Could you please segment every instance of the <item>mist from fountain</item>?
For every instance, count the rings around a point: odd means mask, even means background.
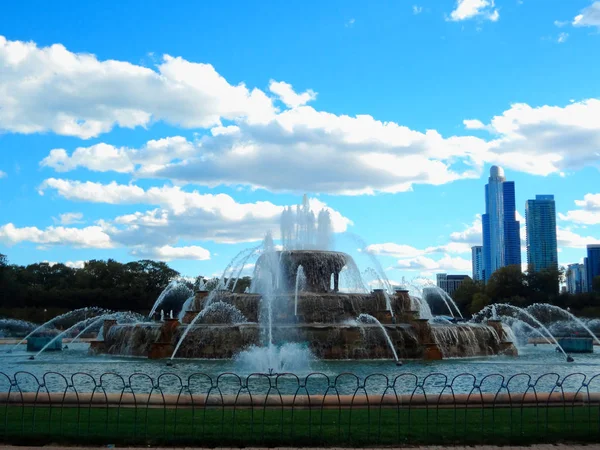
[[[304,345],[297,343],[285,343],[280,346],[272,345],[265,347],[253,346],[237,354],[234,359],[236,364],[243,370],[255,373],[264,373],[268,371],[273,371],[273,374],[284,373],[301,373],[310,370],[310,364],[315,358],[308,348]]]
[[[554,305],[537,303],[526,307],[527,311],[533,311],[541,309],[558,313],[567,317],[575,322],[587,332],[596,342],[600,344],[600,340],[598,338],[585,323],[576,316],[568,311]]]
[[[386,308],[390,313],[393,318],[394,316],[393,309],[391,305],[391,300],[387,288],[386,284],[382,278],[381,278],[376,270],[370,267],[365,270],[365,274],[371,275],[375,279],[373,280],[378,282],[384,296],[386,304]]]
[[[55,323],[60,320],[66,319],[81,313],[87,315],[88,312],[100,312],[104,310],[102,308],[92,307],[85,307],[62,314],[51,319],[42,324],[36,328],[28,334],[10,349],[9,352],[13,351],[15,349],[20,345],[27,341],[27,339],[48,326]]]
[[[380,321],[371,315],[367,314],[360,314],[356,320],[358,324],[376,324],[380,329],[390,349],[394,356],[396,362],[398,363],[399,359],[397,353],[389,335],[387,331]]]

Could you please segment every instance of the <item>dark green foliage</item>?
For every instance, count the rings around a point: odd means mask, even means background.
[[[466,408],[458,406],[453,408],[381,408],[374,406],[369,409],[362,407],[324,409],[286,408],[222,409],[218,407],[206,408],[94,408],[84,404],[79,407],[29,407],[12,406],[0,409],[0,442],[27,445],[59,444],[172,446],[227,447],[305,447],[316,446],[361,447],[441,444],[445,446],[486,444],[503,445],[522,445],[564,442],[596,442],[600,436],[598,406],[565,405],[561,407],[548,407],[542,404],[536,407],[492,408]]]
[[[163,262],[144,260],[123,264],[111,259],[106,261],[98,260],[91,260],[81,269],[70,268],[62,264],[35,263],[27,266],[9,265],[5,255],[0,255],[0,310],[7,316],[16,316],[23,309],[32,313],[21,319],[40,321],[43,310],[47,308],[48,318],[53,316],[49,311],[71,310],[89,306],[94,306],[114,310],[129,310],[142,312],[149,310],[158,296],[171,280],[180,274]]]
[[[568,308],[583,316],[596,317],[600,314],[600,276],[595,279],[598,289],[594,292],[574,295],[566,293],[559,293],[559,287],[565,278],[565,272],[563,268],[541,270],[537,272],[530,269],[526,272],[522,272],[520,266],[506,266],[495,271],[486,284],[468,279],[467,278],[454,293],[453,297],[463,314],[469,313],[473,314],[489,304],[498,303],[509,303],[515,306],[524,307],[537,303],[548,303],[564,308]]]

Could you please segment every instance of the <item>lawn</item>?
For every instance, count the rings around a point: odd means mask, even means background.
[[[50,443],[69,444],[169,445],[224,446],[358,446],[417,444],[525,444],[543,442],[597,442],[600,437],[600,416],[598,407],[585,407],[472,408],[426,409],[393,408],[315,409],[238,409],[214,407],[205,409],[147,408],[30,407],[6,406],[0,408],[0,440],[6,443],[38,445]]]

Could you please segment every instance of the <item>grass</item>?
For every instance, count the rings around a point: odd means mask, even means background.
[[[178,445],[191,445],[208,447],[223,446],[359,446],[421,444],[501,444],[524,445],[533,443],[576,442],[597,442],[600,437],[600,416],[598,407],[509,408],[399,409],[360,408],[335,410],[275,409],[234,409],[211,408],[206,409],[144,408],[108,408],[66,407],[32,407],[6,406],[0,409],[0,442],[25,445],[59,444]]]

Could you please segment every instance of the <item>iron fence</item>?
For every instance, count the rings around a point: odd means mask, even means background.
[[[333,376],[323,373],[312,373],[301,376],[289,373],[256,373],[248,375],[225,373],[215,376],[199,372],[183,378],[175,373],[165,373],[154,377],[140,372],[126,377],[111,372],[96,376],[81,372],[67,375],[52,371],[39,376],[21,370],[11,375],[0,372],[0,440],[12,443],[71,443],[193,445],[199,446],[312,445],[356,446],[434,444],[524,444],[537,442],[598,441],[600,437],[600,374],[593,376],[577,373],[562,377],[552,372],[536,377],[523,373],[508,377],[500,374],[479,377],[466,373],[450,378],[442,373],[432,373],[423,378],[404,372],[392,377],[375,373],[362,378],[349,372]]]

